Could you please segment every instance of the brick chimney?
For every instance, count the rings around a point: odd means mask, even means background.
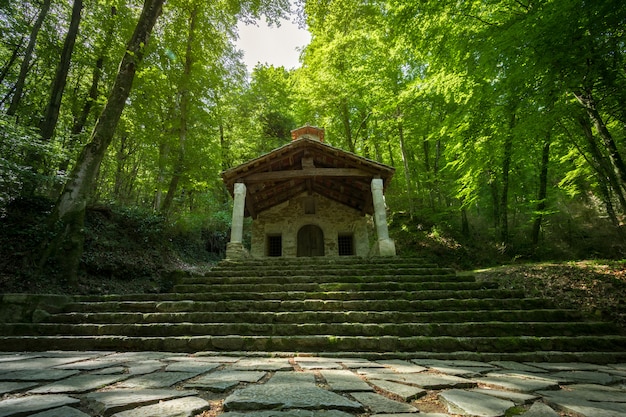
[[[292,140],[296,140],[301,138],[305,138],[319,141],[324,143],[324,134],[325,132],[323,128],[320,128],[306,124],[306,125],[298,128],[291,131]]]

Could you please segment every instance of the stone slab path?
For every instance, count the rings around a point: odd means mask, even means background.
[[[185,354],[161,352],[28,352],[0,353],[0,416],[75,417],[216,417],[368,417],[498,417],[508,415],[531,417],[626,417],[626,363],[599,365],[587,363],[524,363],[505,361],[487,363],[457,360],[369,360],[364,358],[300,356],[276,353],[271,357],[258,354],[225,355],[208,352]]]

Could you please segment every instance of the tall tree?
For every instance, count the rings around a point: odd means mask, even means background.
[[[51,89],[50,96],[40,127],[42,139],[47,141],[51,139],[55,129],[59,115],[62,99],[64,92],[75,43],[78,34],[83,4],[83,0],[74,0],[72,10],[69,28],[65,40]]]
[[[8,115],[12,116],[16,114],[19,107],[30,66],[38,35],[44,20],[46,17],[50,8],[51,0],[43,0],[38,16],[31,30],[28,44],[24,52],[24,56],[21,63],[19,75],[13,90],[13,93],[10,105],[7,111]]]
[[[4,83],[5,78],[11,69],[11,68],[18,58],[24,42],[24,36],[22,36],[20,40],[14,46],[10,57],[7,61],[3,66],[0,72],[0,85]]]
[[[167,213],[170,209],[181,178],[185,169],[186,149],[187,143],[190,100],[190,82],[192,67],[194,63],[193,46],[195,41],[198,12],[198,6],[194,4],[189,12],[187,40],[186,44],[184,62],[183,74],[180,81],[178,93],[179,113],[178,137],[179,141],[178,146],[178,154],[166,196],[161,205],[160,210]]]
[[[539,182],[536,211],[531,233],[531,241],[533,245],[537,245],[539,242],[544,212],[547,206],[548,171],[550,155],[550,147],[551,143],[549,133],[544,140],[542,150],[541,167],[540,169]]]
[[[516,119],[516,113],[510,114],[509,130],[505,135],[502,156],[502,189],[500,194],[499,211],[500,217],[499,222],[500,236],[499,236],[501,244],[507,244],[509,241],[509,221],[508,217],[509,205],[509,189],[510,183],[509,179],[510,175],[511,162],[513,158],[513,128],[515,127]]]
[[[131,89],[136,70],[143,58],[146,45],[158,17],[161,13],[164,0],[146,0],[134,31],[126,47],[126,51],[119,66],[119,70],[107,102],[93,131],[90,140],[81,153],[70,175],[62,193],[49,219],[49,224],[56,229],[54,240],[44,247],[40,261],[40,267],[52,256],[61,264],[64,277],[69,282],[74,283],[77,279],[78,269],[84,241],[83,229],[85,209],[89,195],[92,190],[97,173],[107,148],[110,144]]]

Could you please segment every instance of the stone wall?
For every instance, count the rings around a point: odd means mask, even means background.
[[[364,257],[369,255],[371,243],[370,239],[375,237],[373,222],[371,216],[363,216],[357,211],[349,207],[339,204],[318,194],[309,195],[305,192],[289,201],[260,213],[252,224],[251,256],[259,258],[268,256],[268,235],[282,236],[282,257],[297,257],[297,235],[301,227],[312,224],[321,228],[324,235],[324,256],[339,256],[338,241],[338,235],[352,235],[354,255]],[[315,214],[307,214],[313,210]]]

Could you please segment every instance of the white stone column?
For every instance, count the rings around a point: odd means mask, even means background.
[[[246,187],[244,183],[234,183],[234,200],[232,216],[231,237],[229,242],[242,242],[243,238],[243,223],[245,207]]]
[[[243,246],[243,224],[245,208],[246,188],[245,183],[234,183],[234,200],[232,216],[231,233],[230,241],[227,245],[226,256],[227,259],[240,259],[248,257],[248,253]]]
[[[388,226],[386,216],[386,208],[383,190],[383,180],[379,178],[373,178],[371,184],[371,186],[374,210],[374,219],[378,238],[376,252],[379,256],[396,256],[395,242],[389,238]]]

